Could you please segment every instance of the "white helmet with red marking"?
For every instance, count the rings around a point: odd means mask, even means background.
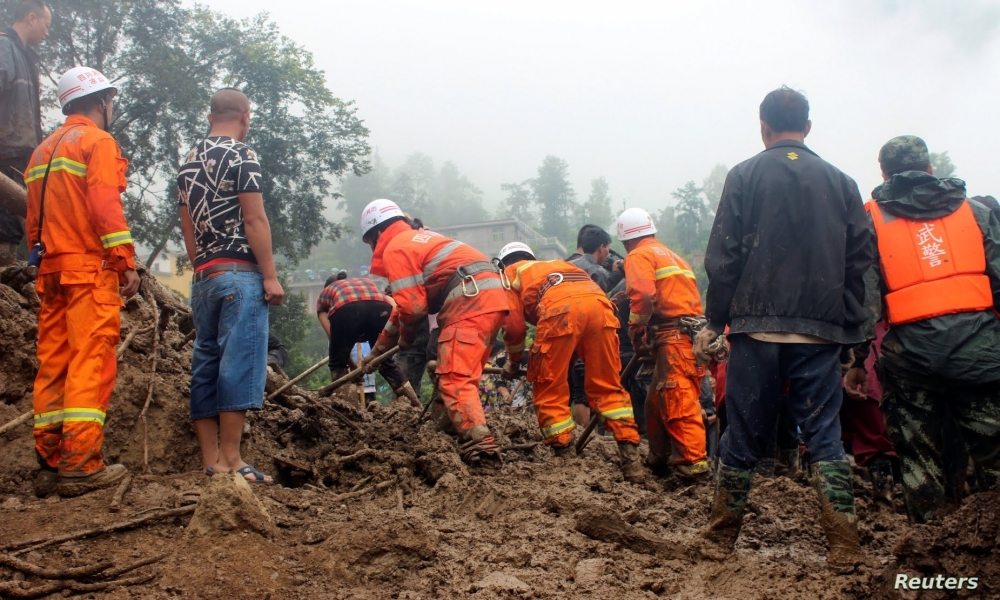
[[[505,245],[499,252],[497,258],[502,262],[510,255],[521,252],[526,253],[534,259],[535,257],[534,253],[528,245],[521,242],[512,242]]]
[[[86,67],[74,67],[61,76],[57,88],[58,97],[63,114],[67,114],[67,107],[72,101],[101,91],[112,90],[117,94],[117,88],[100,72],[94,69]]]
[[[398,205],[392,201],[387,199],[376,199],[369,203],[362,212],[360,223],[360,227],[362,234],[363,241],[370,230],[393,217],[405,217],[405,215]]]
[[[657,231],[652,218],[648,212],[640,208],[629,208],[620,215],[617,221],[617,240],[624,241],[646,236],[653,234]]]

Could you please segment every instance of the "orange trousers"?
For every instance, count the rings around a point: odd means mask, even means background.
[[[438,340],[438,355],[436,373],[438,377],[438,392],[451,422],[460,434],[475,426],[487,424],[480,399],[479,386],[483,367],[488,360],[491,348],[505,316],[505,312],[491,312],[453,322],[442,328]]]
[[[655,365],[652,383],[648,391],[645,409],[650,452],[649,461],[650,465],[691,464],[707,459],[706,448],[706,433],[699,400],[704,367],[697,365],[689,335],[676,329],[660,330],[655,333]]]
[[[34,433],[36,452],[45,464],[66,476],[83,476],[102,470],[105,466],[102,458],[103,428],[109,401],[115,383],[117,366],[115,353],[120,334],[120,309],[123,304],[119,294],[117,272],[109,270],[97,271],[64,271],[40,275],[36,286],[42,304],[38,314],[38,337],[37,352],[39,367],[34,386]]]
[[[553,286],[538,309],[539,317],[534,344],[531,349],[528,378],[533,384],[533,401],[540,428],[547,445],[564,446],[572,442],[572,431],[575,425],[569,403],[568,372],[575,355],[585,363],[585,392],[592,409],[599,411],[616,440],[638,443],[640,439],[629,394],[622,386],[620,380],[621,367],[617,333],[618,321],[609,302],[601,296],[585,295],[557,298]]]

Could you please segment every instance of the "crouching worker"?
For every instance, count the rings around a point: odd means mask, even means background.
[[[36,287],[40,300],[37,351],[39,366],[34,388],[34,441],[41,469],[35,484],[36,495],[44,496],[56,490],[61,496],[73,496],[116,485],[128,472],[121,464],[106,466],[102,457],[103,428],[116,377],[116,345],[119,341],[121,296],[131,297],[138,291],[140,280],[135,270],[133,241],[123,213],[121,194],[126,188],[126,160],[122,158],[117,143],[106,130],[112,116],[113,100],[118,91],[100,72],[79,66],[62,75],[57,88],[66,123],[38,146],[26,171],[28,241],[34,252],[44,250]]]
[[[504,336],[509,358],[505,367],[505,377],[515,378],[523,354],[528,323],[537,325],[536,333],[529,360],[528,378],[534,385],[534,405],[545,442],[560,456],[572,456],[576,453],[572,442],[575,423],[568,403],[569,393],[568,373],[574,354],[585,362],[585,393],[605,420],[605,425],[617,440],[625,479],[636,484],[646,479],[638,451],[639,437],[629,394],[621,385],[617,332],[618,322],[613,306],[601,289],[585,271],[565,261],[537,261],[528,246],[519,242],[512,242],[500,250],[499,257],[510,285],[508,292],[510,312],[504,326]]]
[[[640,208],[631,208],[622,213],[617,223],[617,236],[628,252],[625,261],[626,290],[630,300],[629,331],[635,349],[652,346],[655,354],[655,367],[645,406],[647,431],[650,448],[648,466],[655,468],[672,466],[677,474],[687,478],[707,475],[710,471],[706,450],[706,431],[699,400],[705,368],[696,363],[690,335],[681,325],[684,317],[699,317],[702,313],[701,301],[694,274],[687,263],[655,238],[656,229],[649,214]]]
[[[445,429],[458,434],[462,459],[479,464],[483,459],[499,462],[500,452],[487,425],[480,399],[478,386],[484,364],[488,359],[491,346],[508,311],[506,298],[498,269],[481,253],[470,246],[429,231],[414,229],[413,224],[393,201],[378,198],[367,205],[361,216],[362,239],[373,249],[371,273],[389,279],[398,317],[385,326],[366,363],[398,343],[402,351],[412,347],[429,314],[436,314],[440,330],[437,346],[438,399],[433,400],[432,414]]]
[[[332,380],[336,381],[351,371],[351,350],[358,343],[367,341],[373,348],[379,335],[389,320],[393,307],[374,281],[367,278],[340,278],[336,275],[329,278],[317,302],[317,316],[329,340],[329,365]],[[379,364],[378,369],[400,399],[404,397],[415,407],[421,407],[419,399],[394,358],[390,357]]]

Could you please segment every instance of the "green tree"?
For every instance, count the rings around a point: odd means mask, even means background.
[[[252,102],[252,122],[248,143],[257,150],[265,176],[263,186],[265,206],[271,226],[274,250],[293,264],[304,257],[324,237],[336,238],[341,228],[323,216],[324,201],[332,195],[331,179],[349,172],[359,176],[369,170],[367,132],[352,103],[338,99],[328,90],[323,72],[314,67],[312,54],[282,34],[265,14],[246,20],[235,20],[201,6],[187,7],[178,0],[50,0],[53,18],[49,40],[41,47],[43,68],[53,83],[68,68],[82,64],[102,71],[120,88],[110,129],[129,161],[129,185],[123,201],[134,239],[160,250],[170,239],[180,242],[174,176],[187,151],[207,132],[206,115],[211,95],[219,87],[232,86],[243,90]]]
[[[940,178],[947,178],[954,177],[956,169],[950,158],[948,151],[938,153],[929,153],[930,161],[935,175]]]
[[[372,251],[362,240],[358,228],[363,208],[374,199],[383,198],[394,198],[392,171],[376,151],[370,158],[371,170],[364,175],[350,174],[343,177],[341,181],[337,207],[345,213],[341,223],[342,230],[347,233],[337,240],[334,250],[339,266],[351,270],[370,263]]]
[[[430,157],[422,153],[417,152],[409,156],[402,165],[394,170],[393,177],[391,198],[406,212],[427,221],[433,200],[433,187],[436,174],[433,161]]]
[[[532,209],[532,200],[530,187],[530,180],[526,181],[501,184],[501,190],[507,193],[507,197],[503,201],[497,212],[498,218],[516,218],[526,223],[533,225],[535,222],[535,215]]]
[[[433,224],[450,225],[465,223],[473,223],[486,220],[487,212],[482,203],[482,191],[463,175],[459,171],[456,165],[450,161],[446,161],[442,166],[436,177],[432,208]]]
[[[675,207],[677,237],[682,253],[688,255],[695,250],[703,250],[706,242],[709,229],[706,225],[709,212],[700,188],[693,181],[689,181],[685,186],[674,191],[671,195],[676,202]]]
[[[576,232],[570,231],[576,219],[572,217],[577,206],[575,192],[568,179],[569,171],[567,161],[549,154],[538,169],[536,178],[530,181],[535,203],[540,207],[540,217],[542,232],[548,236],[554,236],[561,239],[567,239]]]
[[[590,195],[583,208],[583,223],[590,223],[606,228],[611,225],[613,218],[611,207],[612,198],[609,193],[609,185],[604,176],[591,180],[591,190]]]
[[[705,197],[713,215],[717,210],[724,188],[729,169],[724,164],[716,164],[702,183],[702,192]]]

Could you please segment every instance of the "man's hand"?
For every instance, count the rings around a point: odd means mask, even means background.
[[[268,304],[277,306],[282,304],[285,293],[277,277],[272,278],[265,278],[263,283],[264,289],[264,299]]]
[[[698,333],[695,338],[693,348],[697,360],[702,364],[707,364],[713,360],[713,356],[708,351],[709,346],[719,337],[719,334],[711,330],[707,327],[703,327]]]
[[[842,373],[846,374],[849,369],[851,368],[855,361],[855,354],[853,348],[847,348],[841,351],[840,362],[842,370]]]
[[[378,369],[378,365],[374,365],[372,364],[374,360],[386,352],[389,349],[377,342],[368,355],[363,358],[359,364],[365,374],[370,374]]]
[[[863,368],[857,367],[852,367],[847,372],[844,378],[844,385],[848,396],[855,400],[865,400],[867,397],[867,373]]]
[[[130,269],[123,272],[123,277],[125,281],[124,285],[120,286],[120,291],[121,295],[128,299],[136,295],[140,285],[141,280],[136,270]]]
[[[502,370],[501,377],[507,380],[515,380],[521,378],[520,366],[520,362],[515,362],[511,360],[507,360]]]
[[[620,271],[623,267],[623,260],[619,259],[619,260],[614,261],[612,265],[612,273]]]
[[[627,293],[624,289],[614,294],[610,299],[617,309],[618,304],[625,298],[627,297]]]
[[[634,324],[630,324],[628,330],[629,334],[629,338],[632,343],[634,351],[638,354],[648,354],[649,349],[646,339],[647,327],[644,325]]]

